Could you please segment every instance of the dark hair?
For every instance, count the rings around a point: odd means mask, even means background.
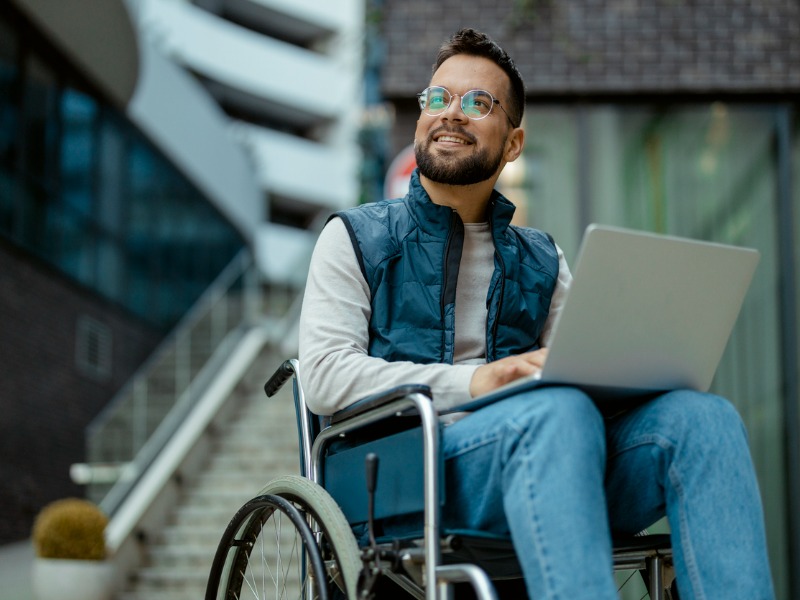
[[[524,83],[518,69],[508,54],[495,42],[485,34],[470,28],[466,28],[458,31],[440,47],[432,70],[435,73],[444,61],[456,55],[463,54],[486,58],[494,62],[506,73],[509,78],[511,86],[509,97],[510,103],[507,109],[511,119],[516,127],[521,124],[525,103],[525,92]]]

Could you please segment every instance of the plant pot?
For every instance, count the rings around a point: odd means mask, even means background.
[[[111,600],[114,582],[114,566],[112,562],[99,561],[64,559],[53,559],[35,558],[32,565],[32,587],[35,600],[48,600],[55,598],[62,600]]]

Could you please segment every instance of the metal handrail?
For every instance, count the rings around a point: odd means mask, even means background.
[[[191,410],[196,395],[209,384],[223,359],[257,318],[261,300],[258,274],[251,253],[245,248],[227,266],[151,356],[86,429],[87,463],[74,470],[81,482],[88,484],[88,496],[99,504],[107,514],[112,515]]]

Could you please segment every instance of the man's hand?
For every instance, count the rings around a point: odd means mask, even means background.
[[[470,383],[470,393],[473,398],[482,394],[487,393],[499,387],[524,376],[532,374],[541,370],[545,363],[548,351],[545,347],[541,349],[523,354],[510,356],[481,366],[474,373]]]

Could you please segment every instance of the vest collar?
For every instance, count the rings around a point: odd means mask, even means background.
[[[411,175],[408,193],[405,197],[405,201],[418,225],[426,234],[436,237],[446,237],[448,232],[447,225],[454,211],[449,207],[437,204],[432,201],[420,181],[418,169],[414,169]],[[511,202],[496,190],[493,190],[489,203],[491,212],[490,221],[495,237],[504,233],[510,223],[516,208]]]

